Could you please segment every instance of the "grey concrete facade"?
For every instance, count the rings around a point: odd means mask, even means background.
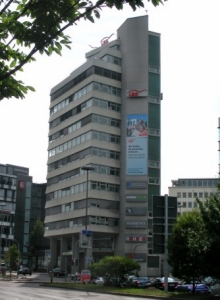
[[[178,203],[178,214],[181,214],[193,210],[191,209],[196,209],[198,206],[196,200],[196,198],[203,200],[217,193],[217,187],[218,179],[214,178],[180,178],[182,179],[172,180],[172,185],[169,189],[169,196],[173,196],[177,197]]]
[[[141,268],[141,273],[153,276],[159,273],[160,265],[151,264],[148,268],[148,245],[153,241],[148,236],[148,231],[152,223],[148,217],[151,204],[151,197],[153,193],[160,193],[160,146],[155,146],[154,140],[158,141],[156,145],[160,145],[160,83],[160,66],[155,66],[153,72],[157,73],[156,83],[158,87],[157,94],[152,94],[148,85],[152,83],[149,78],[149,36],[155,37],[160,41],[160,34],[149,32],[148,27],[148,16],[143,16],[126,20],[118,30],[116,41],[108,41],[99,47],[86,54],[87,62],[51,90],[50,119],[48,154],[47,195],[45,224],[46,228],[45,237],[51,238],[51,263],[55,265],[68,266],[72,271],[84,267],[86,263],[95,262],[107,255],[125,255],[133,258],[140,262]],[[85,227],[86,221],[86,204],[88,229],[92,234],[92,246],[85,255],[85,250],[81,244],[80,236]],[[88,173],[88,191],[86,172],[80,168],[86,165],[91,165],[96,169]],[[154,112],[158,119],[158,127],[153,126]],[[138,125],[140,129],[137,136],[133,135],[138,129]],[[154,53],[159,53],[161,49],[156,49]],[[72,264],[76,259],[78,264]],[[88,193],[88,202],[85,200]],[[153,153],[158,153],[155,158]],[[151,174],[151,182],[148,181]]]

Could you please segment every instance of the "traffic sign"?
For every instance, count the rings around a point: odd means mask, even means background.
[[[80,247],[83,248],[91,248],[92,246],[92,231],[86,230],[82,230],[82,232],[80,234]]]
[[[87,236],[91,236],[92,235],[92,231],[88,230],[82,230],[82,234]]]

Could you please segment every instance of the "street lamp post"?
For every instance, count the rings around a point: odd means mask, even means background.
[[[81,169],[86,171],[87,173],[87,179],[86,183],[87,181],[86,188],[86,218],[85,225],[85,229],[87,232],[87,227],[88,221],[87,223],[88,208],[88,175],[89,171],[91,171],[95,169],[93,166],[89,165],[84,165],[86,166],[82,166]]]
[[[74,282],[76,278],[75,275],[76,277],[76,271],[77,267],[76,269],[76,263],[78,259],[78,265],[79,263],[79,259],[76,253],[77,253],[77,244],[79,245],[80,240],[77,240],[75,243],[74,248],[73,255],[74,263],[73,261],[74,265],[73,269],[74,277]],[[78,252],[79,254],[79,251]]]
[[[88,217],[88,179],[89,171],[91,171],[95,169],[93,166],[89,165],[84,165],[86,166],[82,166],[81,169],[86,171],[87,173],[86,188],[86,205],[85,218],[86,216],[85,225],[85,229],[87,235],[88,219],[87,221]],[[85,266],[86,264],[86,260],[87,248],[85,248]]]
[[[7,205],[4,201],[4,203],[2,202],[0,203],[1,211],[1,227],[0,242],[0,260],[2,257],[2,235],[3,229],[2,231],[3,227],[2,225],[3,217],[3,207]]]

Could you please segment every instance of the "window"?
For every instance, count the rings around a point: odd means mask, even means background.
[[[72,220],[70,221],[69,222],[69,227],[73,227],[74,225],[74,221]]]
[[[181,192],[177,192],[177,197],[180,198],[181,198]]]
[[[149,177],[148,180],[149,184],[157,184],[155,185],[159,184],[160,181],[159,178],[153,177]]]
[[[188,208],[192,208],[192,202],[188,202]]]
[[[102,90],[102,84],[94,82],[84,87],[80,90],[79,90],[68,98],[62,101],[50,109],[50,113],[51,115],[62,109],[66,106],[71,102],[76,100],[92,90],[92,89],[101,90]],[[121,74],[113,71],[104,69],[97,67],[95,67],[95,69],[94,73],[111,78],[115,79],[116,80],[121,81]],[[116,93],[120,94],[120,89],[113,87],[109,86],[107,87],[108,93],[112,93],[111,89],[116,89]],[[61,95],[63,95],[59,93],[65,88],[65,86],[53,94],[51,97],[51,101],[53,99],[54,101],[54,96],[58,91],[60,96]],[[84,77],[82,77],[80,81],[81,81]],[[78,83],[78,82],[74,84],[73,85],[73,86]],[[55,98],[56,99],[58,96]]]
[[[149,161],[148,164],[149,167],[154,168],[160,168],[160,162],[158,161]]]
[[[24,233],[29,233],[29,224],[30,223],[26,222],[24,224]]]
[[[160,72],[159,68],[154,66],[149,66],[149,72],[159,74]]]
[[[197,180],[194,180],[193,182],[193,186],[197,186]]]
[[[156,104],[160,104],[160,99],[158,97],[154,97],[150,96],[148,98],[148,102]]]
[[[103,61],[118,65],[121,65],[121,60],[120,58],[109,55],[106,55],[100,59],[104,60]]]
[[[201,192],[199,192],[199,198],[203,198],[203,193]]]
[[[13,190],[7,190],[7,198],[12,198],[12,193],[13,195],[12,191]]]
[[[188,192],[188,198],[192,198],[192,193],[190,192]]]
[[[4,197],[5,193],[6,190],[2,189],[0,189],[0,197]]]
[[[183,198],[186,198],[186,194],[187,196],[186,192],[183,192],[182,196],[183,194]]]
[[[186,202],[183,202],[182,205],[182,207],[186,208]]]
[[[149,135],[158,136],[160,135],[160,131],[157,129],[148,128],[150,129],[148,131]]]

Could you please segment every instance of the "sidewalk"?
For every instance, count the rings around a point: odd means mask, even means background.
[[[31,276],[29,275],[18,275],[18,277],[16,272],[12,272],[10,276],[10,274],[8,271],[5,276],[0,275],[0,281],[11,281],[19,283],[24,282],[32,282],[40,283],[51,282],[51,279],[48,273],[41,273],[33,272]],[[54,277],[53,280],[53,282],[65,282],[65,278],[58,278]],[[68,277],[66,281],[68,281],[69,283],[70,279]]]

